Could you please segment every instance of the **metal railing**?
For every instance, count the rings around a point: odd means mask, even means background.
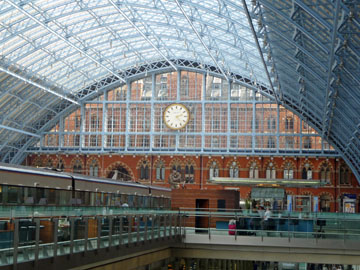
[[[182,208],[176,211],[116,209],[104,208],[73,208],[61,213],[61,209],[48,209],[42,208],[36,213],[23,211],[19,208],[10,216],[5,217],[6,213],[0,213],[0,255],[0,266],[13,265],[33,261],[36,266],[40,260],[74,254],[115,247],[126,248],[142,243],[150,244],[171,239],[179,242],[185,237],[193,234],[206,235],[210,238],[216,235],[231,237],[276,237],[292,239],[298,238],[309,239],[339,239],[345,241],[359,242],[360,238],[360,214],[285,212],[272,212],[269,220],[265,221],[261,212],[217,209],[196,209]],[[229,227],[230,219],[235,226]]]
[[[141,243],[148,243],[174,239],[183,234],[181,215],[169,213],[146,214],[134,212],[123,215],[72,216],[62,216],[46,218],[42,217],[26,218],[16,218],[0,221],[6,222],[8,229],[0,231],[0,266],[13,265],[16,269],[16,265],[24,262],[33,261],[36,265],[39,260],[77,253],[114,247],[127,247]]]
[[[191,233],[208,234],[210,239],[212,235],[233,235],[235,238],[239,236],[251,236],[291,238],[326,239],[340,239],[350,241],[360,241],[360,214],[337,213],[299,212],[276,211],[272,212],[268,220],[264,220],[264,212],[254,211],[249,210],[245,211],[226,209],[205,209],[181,208],[180,211],[184,216],[185,234]],[[235,226],[229,226],[229,223],[234,223]]]

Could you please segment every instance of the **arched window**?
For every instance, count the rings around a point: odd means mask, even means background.
[[[45,166],[48,168],[52,168],[53,166],[53,162],[51,158],[49,158],[46,162]]]
[[[189,164],[188,163],[185,167],[185,182],[188,183],[194,183],[194,169],[193,165]]]
[[[331,180],[331,173],[330,168],[328,163],[324,163],[321,167],[320,172],[320,180],[322,183],[326,183],[330,184]]]
[[[60,170],[64,170],[65,167],[62,159],[59,159],[58,164],[57,162],[57,167],[56,168]]]
[[[213,161],[209,169],[209,178],[211,181],[213,177],[218,177],[219,175],[219,168],[216,162],[217,161]]]
[[[302,179],[310,179],[308,180],[312,179],[312,172],[311,167],[309,163],[305,163],[305,164],[302,170]]]
[[[141,164],[139,169],[140,171],[140,180],[149,180],[149,166],[147,161],[145,160],[143,160]]]
[[[234,161],[233,161],[229,168],[229,177],[232,178],[238,178],[239,176],[239,169],[237,163]]]
[[[127,170],[126,168],[121,165],[118,165],[109,173],[107,177],[112,179],[114,180],[127,181],[131,181],[131,176]]]
[[[78,159],[76,159],[73,166],[73,173],[76,173],[81,174],[82,172],[82,164],[80,160]]]
[[[269,179],[275,179],[276,177],[276,170],[274,164],[271,162],[270,162],[267,167],[266,172],[266,178]]]
[[[99,168],[97,160],[93,159],[90,164],[89,169],[89,175],[92,176],[98,176],[98,168]]]
[[[292,179],[294,178],[293,171],[293,167],[291,163],[289,162],[287,162],[284,166],[283,178],[286,179]]]
[[[165,178],[165,167],[162,161],[159,161],[156,166],[156,180],[164,180]]]
[[[250,167],[249,170],[249,178],[259,178],[259,171],[258,166],[256,162],[253,162]]]
[[[350,183],[350,172],[348,167],[344,164],[343,163],[340,167],[339,176],[341,186],[342,185],[349,185]]]

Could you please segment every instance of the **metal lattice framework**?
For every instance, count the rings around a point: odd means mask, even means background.
[[[0,10],[0,159],[5,162],[20,163],[30,147],[36,145],[43,133],[51,130],[58,121],[104,91],[156,72],[178,71],[186,69],[219,76],[231,82],[242,84],[261,93],[294,112],[307,122],[327,141],[333,145],[360,179],[360,69],[359,65],[360,47],[359,1],[340,1],[320,0],[315,2],[302,0],[284,1],[280,0],[238,1],[225,0],[213,1],[194,0],[168,1],[157,0],[127,1],[67,1],[63,0],[45,1],[27,1],[1,0]]]

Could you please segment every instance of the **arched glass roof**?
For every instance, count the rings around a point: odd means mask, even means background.
[[[152,72],[177,71],[185,68],[218,75],[230,82],[236,82],[256,90],[296,113],[336,148],[360,180],[360,70],[359,66],[360,34],[359,1],[354,1],[256,0],[248,1],[216,0],[192,0],[80,1],[27,1],[1,0],[0,12],[0,157],[3,162],[20,163],[27,149],[38,141],[42,132],[50,130],[60,116],[70,113],[101,91]]]

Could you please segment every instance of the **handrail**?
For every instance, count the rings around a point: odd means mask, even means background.
[[[128,212],[123,214],[103,215],[99,215],[90,217],[78,216],[68,216],[61,218],[56,217],[50,218],[35,217],[31,219],[17,218],[11,219],[11,222],[15,224],[15,228],[10,229],[6,231],[0,231],[0,266],[22,263],[28,261],[35,261],[36,265],[38,260],[60,256],[69,254],[71,256],[76,253],[115,247],[141,242],[144,243],[155,240],[167,241],[177,239],[184,231],[179,219],[172,217],[179,215],[172,213],[157,213],[156,215],[151,213],[140,213]],[[49,238],[44,238],[40,241],[33,235],[39,235],[39,231],[48,226],[47,231],[52,230],[53,234],[52,237],[53,241],[48,242]],[[65,223],[59,226],[59,220],[65,220]],[[2,236],[8,237],[6,241],[1,241]],[[86,228],[92,228],[92,234]],[[87,232],[86,236],[83,232]],[[3,248],[4,245],[8,247]]]

